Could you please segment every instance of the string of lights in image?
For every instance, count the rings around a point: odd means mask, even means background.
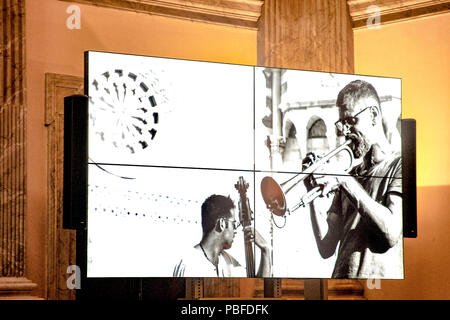
[[[201,203],[195,200],[179,198],[168,195],[155,193],[149,193],[126,190],[120,190],[103,185],[89,185],[90,198],[89,207],[90,214],[98,216],[121,217],[127,217],[137,219],[145,219],[154,223],[189,224],[200,224],[198,217],[193,218],[192,213],[199,217],[199,210]]]

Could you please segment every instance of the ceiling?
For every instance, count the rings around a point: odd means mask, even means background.
[[[132,11],[191,20],[238,27],[256,30],[265,0],[60,0],[60,1],[81,3]],[[381,24],[396,22],[442,13],[450,12],[450,0],[347,0],[353,28],[364,28],[378,17]]]

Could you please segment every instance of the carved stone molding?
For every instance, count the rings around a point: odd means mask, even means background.
[[[380,24],[384,24],[406,20],[448,12],[450,12],[450,0],[347,0],[352,18],[352,24],[354,29],[367,27],[367,22],[370,17],[379,14]]]
[[[48,130],[47,175],[47,233],[46,256],[46,284],[45,297],[48,299],[75,299],[75,290],[71,290],[67,289],[66,282],[68,276],[67,271],[67,266],[76,264],[76,231],[63,229],[62,224],[62,214],[63,174],[64,120],[64,97],[70,95],[83,93],[83,78],[74,76],[54,74],[46,74],[45,82],[46,84],[46,97],[45,124]]]
[[[68,0],[60,0],[60,1],[81,3],[132,11],[146,13],[163,16],[173,17],[190,20],[225,25],[230,25],[243,28],[256,29],[257,23],[264,0],[162,0]]]
[[[226,25],[256,30],[258,28],[257,23],[262,13],[262,7],[266,0],[59,0],[66,2],[73,2],[151,14],[217,24]],[[346,0],[349,7],[352,27],[355,29],[367,27],[367,21],[375,11],[367,9],[371,6],[375,6],[379,10],[380,24],[384,24],[442,13],[450,12],[450,0]],[[329,6],[333,6],[335,0],[327,0]],[[279,0],[280,3],[287,0]],[[295,0],[300,2],[305,0]]]
[[[22,300],[27,299],[31,299],[35,300],[37,298],[30,295],[32,290],[38,286],[31,281],[23,277],[0,277],[0,299],[18,299]]]

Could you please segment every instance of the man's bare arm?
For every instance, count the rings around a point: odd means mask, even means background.
[[[250,241],[254,241],[256,245],[260,248],[261,252],[261,257],[259,266],[258,271],[256,277],[271,277],[271,252],[270,248],[265,240],[257,230],[253,230],[252,228],[248,228],[245,235]]]
[[[382,242],[386,246],[386,250],[394,246],[401,237],[402,227],[402,199],[400,195],[396,193],[388,193],[386,197],[386,206],[372,199],[368,193],[363,188],[356,179],[350,176],[345,177],[339,177],[340,184],[350,200],[374,233]]]
[[[334,253],[341,237],[342,228],[341,215],[332,211],[327,213],[324,208],[318,205],[325,200],[322,198],[318,198],[310,204],[310,213],[313,231],[320,255],[325,259],[331,257]],[[333,210],[333,205],[331,209]]]

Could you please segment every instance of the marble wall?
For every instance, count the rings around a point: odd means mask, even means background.
[[[1,53],[0,96],[1,105],[0,110],[0,120],[1,126],[0,131],[0,203],[1,209],[0,222],[0,275],[19,277],[24,275],[24,219],[26,195],[25,184],[25,97],[24,70],[24,45],[25,41],[24,28],[24,2],[16,0],[2,2],[2,19],[0,19]]]
[[[24,1],[18,0],[5,0],[0,3],[1,12],[0,27],[0,159],[0,296],[21,295],[32,290],[35,286],[31,281],[25,278],[25,266],[24,225],[26,206],[26,174],[25,165],[26,161],[25,124],[26,111],[25,92],[25,38],[24,25],[25,16]]]

